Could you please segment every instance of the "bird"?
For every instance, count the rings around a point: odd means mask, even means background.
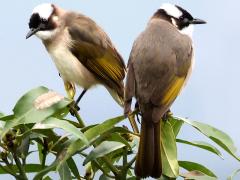
[[[105,86],[114,99],[119,105],[123,106],[124,88],[123,80],[125,77],[126,69],[124,61],[122,57],[113,44],[108,36],[100,26],[96,24],[96,22],[90,18],[80,13],[63,9],[54,4],[48,3],[37,5],[33,10],[28,24],[30,29],[26,36],[26,40],[33,35],[35,35],[41,40],[54,63],[60,75],[64,82],[65,88],[70,98],[74,99],[75,91],[75,85],[83,88],[82,92],[75,102],[77,105],[87,90],[99,84]]]
[[[136,176],[143,178],[149,177],[158,178],[162,175],[163,170],[161,158],[161,140],[160,138],[161,122],[186,83],[191,73],[194,60],[194,53],[192,37],[193,27],[196,24],[205,24],[206,22],[202,20],[194,18],[188,11],[177,5],[165,3],[156,11],[150,19],[145,29],[135,40],[129,57],[127,68],[128,68],[124,95],[124,113],[127,114],[131,112],[131,105],[133,97],[135,97],[142,118],[141,122],[140,141],[134,169]]]

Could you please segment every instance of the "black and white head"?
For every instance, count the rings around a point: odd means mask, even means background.
[[[29,27],[30,31],[28,33],[26,37],[27,38],[32,37],[30,36],[35,35],[38,37],[43,40],[47,40],[52,38],[56,33],[57,32],[57,28],[59,25],[59,20],[58,9],[55,5],[48,3],[44,3],[46,4],[41,4],[37,6],[34,8],[29,21]]]
[[[160,8],[154,15],[153,17],[161,18],[166,20],[176,27],[180,32],[189,36],[192,37],[193,29],[193,25],[198,24],[205,24],[206,22],[200,19],[194,18],[193,17],[189,12],[179,6],[167,3],[164,3]]]

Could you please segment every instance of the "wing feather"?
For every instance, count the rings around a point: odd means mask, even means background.
[[[99,79],[102,83],[107,85],[111,88],[115,89],[123,97],[123,80],[125,76],[125,64],[121,56],[117,51],[110,39],[107,35],[94,21],[87,17],[82,15],[78,15],[75,17],[71,17],[70,23],[68,26],[68,30],[71,37],[73,39],[72,46],[69,47],[71,51],[83,65]]]

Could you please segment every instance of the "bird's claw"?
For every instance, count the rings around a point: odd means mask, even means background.
[[[172,117],[173,114],[172,113],[169,109],[163,116],[162,118],[165,122],[166,121],[171,117]]]
[[[136,116],[138,123],[141,124],[141,122],[139,116],[142,116],[142,114],[139,110],[139,105],[137,101],[135,104],[135,110],[137,111]]]
[[[69,111],[72,116],[75,116],[75,112],[80,110],[80,107],[74,102],[69,106],[70,108],[70,110]]]

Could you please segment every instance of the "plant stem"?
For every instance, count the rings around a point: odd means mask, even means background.
[[[119,170],[113,165],[112,164],[108,158],[106,157],[102,157],[102,159],[108,167],[113,173],[116,177],[119,173]],[[81,118],[78,112],[75,108],[72,108],[72,110],[75,116],[79,122],[79,123],[82,128],[85,127],[85,124]],[[97,145],[93,144],[94,147],[97,147],[95,146]]]
[[[129,163],[128,162],[124,168],[125,169],[127,169],[131,167],[132,165],[136,160],[136,155]]]
[[[85,127],[85,125],[77,110],[75,110],[77,109],[73,107],[73,108],[70,109],[73,111],[73,112],[75,116],[78,121],[81,128]]]
[[[105,157],[102,157],[102,159],[106,164],[111,171],[112,171],[115,176],[118,176],[119,174],[119,170],[110,162],[109,158]]]
[[[42,169],[44,169],[45,168],[46,158],[48,150],[48,146],[47,139],[45,138],[42,140],[44,141],[43,144],[42,156],[43,154],[42,161]]]
[[[123,166],[127,165],[127,147],[124,147],[123,161]]]
[[[134,115],[132,112],[129,116],[128,114],[128,118],[129,120],[131,125],[134,132],[135,133],[139,133],[139,130],[137,124],[135,120]]]
[[[96,167],[100,169],[103,173],[104,175],[110,178],[114,179],[115,177],[108,174],[109,173],[105,171],[101,166],[100,164],[99,166],[99,162],[98,164],[97,160],[94,161]]]
[[[19,171],[21,178],[21,179],[25,180],[29,180],[28,179],[26,175],[25,171],[19,159],[16,155],[17,154],[13,153],[13,156],[16,164],[19,170]]]
[[[42,164],[42,169],[46,168],[45,167],[46,157],[47,153],[43,153]]]

